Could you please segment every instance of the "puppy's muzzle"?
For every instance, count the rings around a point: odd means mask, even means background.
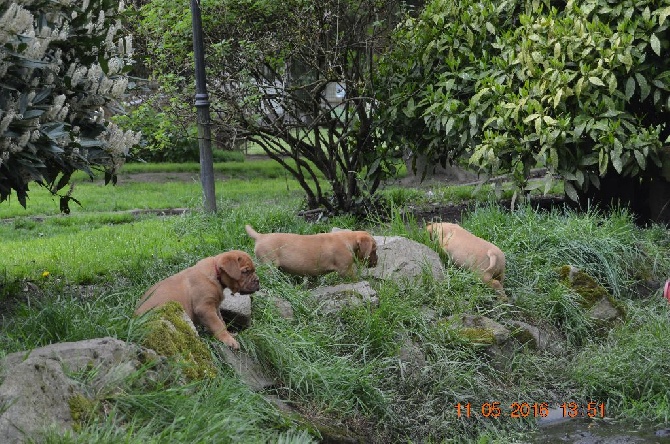
[[[239,291],[240,294],[250,294],[255,292],[260,289],[260,285],[258,276],[254,274],[255,275],[249,277],[243,281]]]

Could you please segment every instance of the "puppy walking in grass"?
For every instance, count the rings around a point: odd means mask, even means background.
[[[504,253],[495,245],[471,233],[457,224],[449,223],[434,223],[426,225],[426,230],[430,233],[431,239],[437,240],[453,262],[460,267],[469,269],[477,273],[483,281],[495,290],[501,300],[508,300],[502,285],[504,277],[506,263]]]
[[[234,349],[239,349],[239,344],[228,331],[219,311],[219,307],[223,299],[223,290],[228,287],[232,293],[249,294],[259,290],[259,280],[251,257],[243,251],[234,250],[210,257],[201,260],[194,265],[157,283],[145,292],[134,314],[139,315],[155,307],[160,306],[170,301],[176,301],[181,304],[185,312],[194,322],[204,326],[218,339]]]
[[[250,225],[245,225],[246,232],[255,242],[255,255],[261,263],[271,263],[287,273],[302,276],[316,276],[335,271],[342,276],[352,276],[356,273],[355,264],[357,260],[366,263],[370,268],[377,265],[377,246],[373,237],[365,231],[352,231],[344,230],[336,232],[307,235],[288,233],[270,233],[262,234],[255,231]]]

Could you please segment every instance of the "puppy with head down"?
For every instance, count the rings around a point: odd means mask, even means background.
[[[255,272],[255,268],[251,257],[243,251],[232,250],[213,257],[209,257],[201,260],[194,265],[157,283],[147,290],[141,299],[139,305],[135,311],[135,315],[140,315],[153,308],[164,304],[170,301],[176,301],[181,304],[185,312],[193,321],[205,327],[218,339],[234,349],[239,349],[239,344],[228,331],[220,313],[219,307],[223,299],[223,290],[228,287],[232,293],[249,294],[259,290],[259,279]]]
[[[255,241],[255,255],[261,263],[272,263],[286,273],[303,276],[319,276],[333,271],[343,276],[353,276],[355,272],[355,261],[365,262],[370,268],[377,265],[377,246],[373,237],[365,231],[350,231],[346,230],[328,233],[305,235],[289,233],[258,233],[249,225],[245,226],[248,235]]]
[[[495,290],[501,299],[507,299],[502,283],[504,277],[506,261],[504,253],[495,245],[471,233],[457,224],[451,223],[433,223],[426,226],[426,230],[430,233],[431,239],[438,241],[449,257],[457,266],[469,269],[477,273],[483,281]]]

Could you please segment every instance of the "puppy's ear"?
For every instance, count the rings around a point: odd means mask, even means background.
[[[374,239],[370,236],[363,234],[359,235],[357,240],[358,252],[359,259],[363,259],[369,257],[374,249],[375,243]]]
[[[242,261],[242,257],[238,255],[230,254],[225,255],[218,261],[217,266],[219,268],[220,272],[224,273],[234,280],[237,281],[241,279],[242,275],[240,263]]]

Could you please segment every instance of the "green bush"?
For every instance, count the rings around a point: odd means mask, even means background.
[[[611,172],[624,176],[640,176],[660,165],[659,149],[670,134],[668,107],[670,103],[670,60],[667,56],[670,4],[666,1],[611,2],[606,0],[569,1],[564,4],[550,1],[462,2],[436,0],[429,2],[418,18],[409,18],[395,31],[393,48],[381,65],[379,83],[384,92],[378,97],[384,102],[382,118],[386,137],[396,145],[438,159],[444,164],[465,155],[471,164],[490,174],[512,173],[518,185],[525,187],[531,169],[539,165],[548,167],[547,188],[556,173],[565,177],[565,193],[576,201],[580,191],[599,186],[600,178]]]
[[[173,115],[162,111],[157,111],[155,106],[150,101],[141,104],[126,115],[116,117],[114,121],[125,127],[143,133],[142,143],[131,151],[133,158],[147,162],[186,162],[199,161],[199,149],[197,139],[197,129],[194,124],[190,123],[180,125],[173,119]]]

